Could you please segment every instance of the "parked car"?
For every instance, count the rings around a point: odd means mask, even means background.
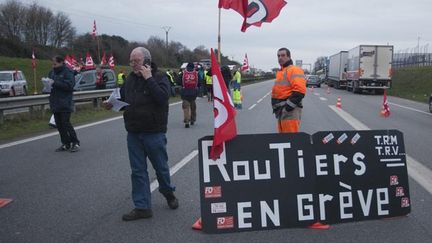
[[[22,71],[17,70],[13,70],[11,71],[0,71],[0,95],[14,96],[19,95],[27,95],[28,93],[28,87],[26,79]]]
[[[306,78],[306,85],[307,87],[312,86],[319,87],[321,86],[321,82],[318,76],[316,75],[308,75]]]
[[[75,84],[74,89],[75,91],[94,90],[96,89],[96,78],[97,78],[95,69],[89,69],[87,70],[81,71],[80,73],[76,74],[75,79]],[[115,72],[111,69],[107,68],[103,68],[102,70],[107,79],[107,80],[105,84],[107,89],[115,88],[116,86],[117,76],[116,78]]]
[[[432,114],[432,93],[429,98],[429,110]]]

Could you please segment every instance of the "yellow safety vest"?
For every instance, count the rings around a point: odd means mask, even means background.
[[[118,74],[117,83],[119,86],[124,84],[123,74],[124,75],[123,73],[120,73]]]

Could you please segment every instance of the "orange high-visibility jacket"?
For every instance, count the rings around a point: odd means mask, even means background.
[[[290,66],[284,68],[277,72],[276,76],[276,80],[272,89],[272,98],[277,99],[286,99],[294,92],[298,92],[306,95],[306,83],[304,73],[302,69],[298,67],[293,65],[288,65]]]

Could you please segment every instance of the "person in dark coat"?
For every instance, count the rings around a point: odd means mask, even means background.
[[[149,159],[156,172],[156,176],[159,183],[159,191],[165,198],[170,209],[177,209],[179,205],[178,199],[174,196],[175,187],[171,184],[167,150],[166,149],[167,140],[166,136],[168,119],[170,88],[170,84],[165,74],[157,70],[157,65],[151,62],[151,54],[145,47],[138,47],[133,49],[130,55],[130,65],[133,71],[128,75],[123,86],[120,91],[121,95],[121,100],[129,104],[125,107],[123,115],[125,126],[127,133],[127,145],[131,170],[132,192],[132,198],[135,208],[128,213],[123,215],[122,220],[129,221],[145,218],[149,218],[153,216],[151,201],[152,194],[150,187],[150,180],[147,165]],[[110,103],[105,102],[104,105],[107,109],[113,108]]]
[[[66,67],[64,62],[64,58],[60,56],[56,56],[52,58],[52,63],[53,69],[49,72],[48,77],[50,78],[52,86],[49,99],[50,104],[50,108],[54,115],[55,122],[60,135],[62,145],[54,151],[58,152],[65,151],[75,152],[79,150],[80,143],[78,139],[75,131],[70,121],[70,117],[73,110],[73,88],[75,83],[74,76],[71,70]]]

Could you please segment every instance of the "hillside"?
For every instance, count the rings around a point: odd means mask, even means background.
[[[409,99],[426,103],[428,102],[429,95],[432,93],[432,67],[430,66],[428,67],[417,67],[397,69],[393,77],[393,83],[392,87],[389,91],[390,96],[391,95]]]

